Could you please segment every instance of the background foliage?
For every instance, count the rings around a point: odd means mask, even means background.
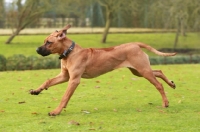
[[[29,27],[43,28],[56,27],[62,27],[68,23],[72,24],[73,26],[84,27],[104,27],[104,31],[102,34],[101,42],[106,43],[107,36],[109,32],[110,27],[126,27],[143,28],[176,29],[177,36],[175,40],[173,48],[177,48],[178,39],[180,34],[186,36],[187,31],[198,31],[199,33],[200,26],[199,22],[200,18],[200,4],[199,0],[165,0],[163,3],[163,0],[98,0],[86,0],[83,2],[80,0],[45,0],[41,1],[35,0],[26,0],[23,4],[23,0],[13,0],[13,2],[6,5],[4,0],[0,0],[1,5],[0,10],[3,12],[0,17],[1,18],[0,25],[1,28],[12,28],[13,32],[9,39],[5,43],[9,44],[15,36],[19,34],[22,29]]]

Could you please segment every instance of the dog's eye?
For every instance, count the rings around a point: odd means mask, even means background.
[[[46,45],[52,44],[52,42],[46,41]]]

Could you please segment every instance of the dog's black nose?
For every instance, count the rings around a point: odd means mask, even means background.
[[[39,46],[36,50],[37,54],[38,53],[40,52],[40,48]]]
[[[42,47],[38,47],[36,50],[37,53],[43,56],[46,56],[52,54],[50,53],[52,52],[47,49],[41,46]]]

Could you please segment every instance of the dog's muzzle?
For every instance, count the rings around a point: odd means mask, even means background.
[[[51,52],[45,48],[43,47],[38,47],[36,50],[37,53],[43,56],[47,56],[51,54]]]

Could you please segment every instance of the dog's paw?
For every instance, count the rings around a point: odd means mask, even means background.
[[[176,87],[176,86],[174,82],[172,80],[171,82],[171,86],[174,90]]]
[[[169,101],[164,101],[162,105],[164,108],[170,107],[169,106]]]
[[[51,116],[56,116],[56,114],[49,112],[48,115]]]
[[[36,91],[32,89],[30,91],[29,89],[29,93],[32,95],[37,95],[41,92]]]
[[[56,116],[60,114],[62,110],[62,108],[58,107],[52,111],[47,114],[50,116]]]
[[[53,111],[51,112],[49,112],[48,115],[51,116],[56,116],[60,114]]]

